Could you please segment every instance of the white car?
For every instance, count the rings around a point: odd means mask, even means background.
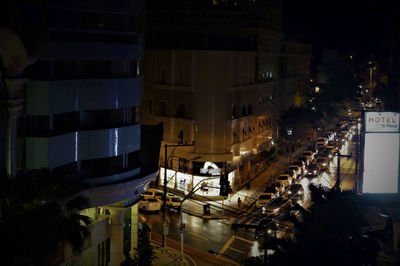
[[[261,208],[262,207],[276,197],[275,196],[273,193],[261,193],[257,201],[256,202],[256,206],[257,208]]]
[[[305,151],[304,151],[302,155],[303,156],[307,158],[307,161],[308,159],[311,163],[314,158],[314,155],[312,151],[307,151],[309,150]]]
[[[142,198],[139,202],[139,207],[138,205],[139,210],[146,211],[158,211],[161,209],[161,205],[157,199],[153,198]]]
[[[286,188],[287,187],[292,183],[292,179],[289,175],[285,174],[279,176],[278,177],[276,181],[276,182],[280,182],[284,184]]]
[[[327,169],[328,167],[328,163],[329,165],[328,159],[325,157],[318,157],[315,162],[315,164],[317,164],[320,169]]]
[[[178,209],[179,210],[181,206],[181,201],[179,197],[173,196],[167,196],[166,201],[166,205],[170,208]]]
[[[325,138],[321,137],[317,139],[316,142],[316,148],[324,148],[327,144],[328,140]]]
[[[294,172],[295,174],[294,178],[295,177],[296,178],[301,175],[302,170],[299,166],[295,165],[290,165],[289,164],[288,169]]]
[[[142,193],[142,197],[147,198],[153,198],[158,200],[161,205],[163,204],[163,197],[164,193],[160,190],[152,188],[150,188],[148,189]]]
[[[275,187],[275,188],[279,193],[280,194],[284,192],[286,188],[286,186],[281,182],[273,182],[271,185],[271,187]]]

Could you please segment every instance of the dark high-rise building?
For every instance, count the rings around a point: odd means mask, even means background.
[[[21,51],[14,51],[17,58],[21,53],[27,56],[21,72],[3,71],[5,65],[0,63],[3,80],[0,84],[1,100],[8,103],[8,112],[0,111],[2,127],[0,134],[2,151],[1,165],[12,177],[21,169],[32,169],[49,168],[54,175],[82,179],[90,187],[81,193],[90,199],[90,208],[83,213],[94,219],[90,229],[92,236],[79,258],[66,249],[62,262],[84,265],[119,265],[123,258],[123,250],[137,247],[138,212],[136,204],[142,192],[158,172],[158,156],[161,136],[153,134],[155,146],[145,139],[150,136],[151,128],[142,126],[139,121],[137,109],[141,104],[143,82],[141,72],[142,52],[142,28],[143,4],[141,0],[127,1],[9,1],[9,18],[6,25],[12,30],[1,36],[4,44],[14,45],[7,36],[18,36]],[[10,51],[0,53],[2,62],[8,62]],[[8,123],[4,123],[6,113]]]

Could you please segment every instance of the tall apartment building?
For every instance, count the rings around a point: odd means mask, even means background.
[[[151,123],[164,122],[164,143],[194,143],[194,147],[179,147],[168,152],[168,186],[183,190],[191,188],[211,177],[216,179],[207,181],[210,186],[219,187],[219,176],[223,173],[227,174],[231,185],[235,188],[245,183],[265,166],[265,157],[273,146],[277,139],[277,122],[280,112],[295,103],[295,96],[299,93],[300,81],[299,76],[305,77],[308,73],[307,66],[310,60],[310,46],[306,44],[282,43],[281,20],[281,0],[253,1],[177,1],[173,3],[154,0],[146,1],[146,44],[144,65],[145,90],[143,104],[143,113],[145,120]],[[219,195],[219,189],[209,188],[208,196]],[[165,168],[160,168],[161,177]],[[280,47],[290,47],[284,50]]]
[[[6,136],[2,135],[2,149],[6,145],[8,150],[2,152],[3,166],[12,177],[20,169],[33,169],[48,168],[55,175],[81,179],[90,187],[81,193],[90,199],[90,208],[83,213],[92,218],[91,235],[81,255],[74,254],[67,247],[60,261],[66,265],[119,265],[123,259],[123,250],[133,250],[137,245],[138,215],[137,202],[142,192],[158,174],[158,156],[161,139],[152,129],[139,123],[137,111],[141,103],[143,85],[140,68],[143,56],[142,45],[142,0],[128,1],[85,0],[81,1],[9,1],[10,15],[9,25],[17,34],[7,31],[10,36],[19,35],[14,42],[27,52],[17,52],[16,59],[21,53],[29,63],[21,73],[6,73],[6,82],[1,83],[2,101],[7,102],[10,112],[7,120]],[[9,60],[0,52],[3,64]],[[9,42],[13,41],[3,37],[2,41]],[[12,43],[0,47],[12,47]],[[155,137],[149,142],[149,136]]]

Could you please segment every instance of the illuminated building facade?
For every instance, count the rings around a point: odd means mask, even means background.
[[[124,258],[123,250],[133,251],[137,246],[138,215],[137,202],[142,192],[158,174],[158,157],[161,138],[156,136],[157,127],[148,127],[140,124],[136,111],[141,104],[143,85],[140,68],[143,55],[142,48],[142,1],[89,1],[10,1],[10,26],[21,38],[21,46],[31,61],[16,78],[7,76],[1,91],[7,90],[4,97],[8,98],[10,112],[6,139],[7,151],[2,153],[2,166],[12,177],[20,169],[32,169],[49,168],[54,175],[81,179],[90,187],[80,193],[89,198],[91,208],[83,212],[92,218],[91,235],[80,255],[74,254],[67,246],[60,259],[66,265],[119,265]],[[8,61],[7,52],[0,54],[3,63]],[[158,143],[155,148],[148,139],[152,135],[152,142]],[[150,153],[158,155],[145,157]]]
[[[210,177],[216,178],[206,182],[213,187],[219,187],[218,177],[225,171],[233,188],[241,186],[266,166],[266,159],[277,138],[277,122],[280,112],[295,103],[295,96],[299,94],[300,81],[308,75],[311,52],[309,44],[282,43],[281,20],[281,1],[203,1],[199,3],[192,1],[180,1],[173,3],[154,0],[146,2],[146,44],[144,69],[145,87],[142,113],[146,122],[155,123],[164,122],[164,144],[194,143],[194,147],[180,147],[168,150],[168,186],[178,189],[188,190]],[[213,196],[219,195],[219,189],[210,188],[208,192],[198,191],[198,193]],[[213,170],[209,172],[205,170],[206,166]],[[163,178],[163,167],[159,174]],[[162,158],[162,167],[166,158]]]

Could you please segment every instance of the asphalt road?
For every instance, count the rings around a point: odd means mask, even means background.
[[[223,219],[213,220],[204,219],[183,213],[183,223],[185,224],[184,237],[184,244],[198,250],[206,253],[210,250],[222,253],[216,257],[223,257],[228,258],[238,263],[240,263],[250,256],[255,256],[259,255],[258,243],[253,230],[238,229],[235,234],[231,229],[231,225]],[[354,172],[355,162],[354,158],[341,158],[341,187],[343,190],[352,189],[354,182]],[[180,228],[180,218],[179,213],[172,210],[168,212],[167,220],[169,224],[169,231],[168,238],[180,242],[181,233]],[[337,159],[335,156],[330,163],[329,170],[321,174],[314,182],[331,188],[336,182]],[[152,222],[152,231],[161,234],[162,230],[162,212],[152,214],[144,214],[146,218]],[[239,220],[248,224],[256,223],[266,215],[259,214],[253,205],[253,213]],[[301,204],[304,208],[308,208],[310,204],[310,199],[308,191],[308,186],[309,180],[303,178],[300,182],[303,186],[305,190],[305,198]],[[355,154],[354,147],[354,143],[348,142],[341,148],[341,154]]]

